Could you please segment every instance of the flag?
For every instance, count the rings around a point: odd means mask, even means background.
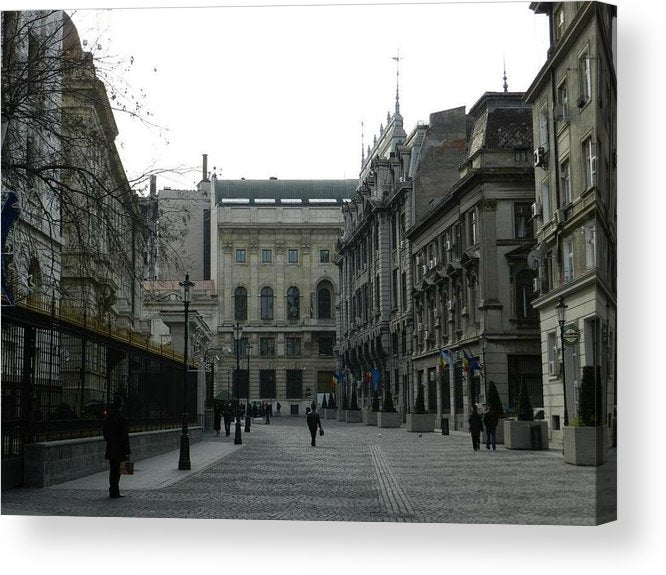
[[[379,385],[380,377],[380,371],[376,368],[372,368],[371,372],[371,376],[372,386],[374,390],[377,390]]]
[[[335,392],[337,383],[337,379],[336,375],[334,375],[331,382],[332,384],[332,388],[333,392]]]
[[[468,350],[463,349],[464,359],[466,369],[470,369],[477,370],[481,371],[482,369],[481,365],[478,362],[471,354]]]

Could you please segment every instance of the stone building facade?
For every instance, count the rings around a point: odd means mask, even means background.
[[[211,181],[211,277],[216,284],[218,312],[214,335],[214,347],[218,349],[214,388],[215,397],[228,396],[253,401],[281,402],[285,414],[303,414],[306,406],[320,394],[332,392],[336,364],[334,352],[336,333],[335,303],[338,296],[338,280],[333,257],[342,226],[341,206],[352,196],[357,184],[357,180],[220,180],[213,174]]]
[[[459,167],[459,179],[444,194],[440,192],[428,211],[406,232],[411,245],[414,286],[410,296],[414,303],[414,330],[412,360],[414,373],[413,393],[422,384],[427,409],[432,413],[449,416],[452,428],[465,429],[471,404],[485,402],[487,382],[494,381],[506,407],[514,406],[522,379],[528,380],[534,406],[542,406],[537,314],[531,305],[534,271],[527,265],[527,256],[534,243],[530,210],[534,197],[532,158],[531,109],[522,102],[523,93],[490,93],[484,94],[469,111],[473,126],[465,156]],[[477,362],[479,369],[463,367],[465,354]],[[439,180],[426,184],[439,187]],[[442,362],[441,350],[448,353]]]
[[[617,225],[616,150],[616,6],[594,2],[534,2],[529,7],[537,14],[545,14],[550,21],[551,41],[547,60],[526,93],[526,99],[533,107],[535,181],[537,200],[534,206],[539,267],[538,296],[534,303],[540,314],[544,397],[545,408],[555,442],[561,441],[565,417],[564,398],[569,419],[577,414],[577,394],[583,366],[596,368],[603,390],[600,417],[610,430],[614,427],[617,390],[616,369],[617,305],[616,263]],[[560,302],[565,305],[565,330],[576,336],[562,349],[556,305]]]

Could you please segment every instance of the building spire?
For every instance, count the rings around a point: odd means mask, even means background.
[[[393,60],[396,61],[396,93],[395,112],[396,116],[400,114],[399,91],[399,66],[401,58],[399,54],[399,47],[396,56],[392,57]]]
[[[365,122],[361,121],[361,142],[362,162],[361,166],[362,168],[365,162],[365,158],[364,137],[364,123]]]
[[[503,76],[504,83],[503,85],[504,93],[507,93],[508,89],[507,78],[506,73],[506,69],[505,58],[503,58],[504,69]]]

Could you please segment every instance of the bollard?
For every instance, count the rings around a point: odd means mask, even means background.
[[[442,435],[449,435],[449,425],[448,418],[442,417],[441,419],[441,423]]]
[[[541,427],[537,425],[531,425],[530,428],[530,441],[532,450],[539,450],[543,449],[542,444]]]

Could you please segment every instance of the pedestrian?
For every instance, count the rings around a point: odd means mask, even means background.
[[[476,404],[474,404],[472,408],[472,412],[469,417],[468,424],[469,422],[469,430],[471,434],[472,438],[473,447],[475,451],[480,450],[480,434],[483,428],[482,419],[479,413],[478,413]]]
[[[269,404],[266,403],[264,406],[265,419],[265,423],[268,424],[270,424],[270,413]]]
[[[318,428],[321,436],[324,434],[319,415],[316,410],[316,406],[313,402],[311,409],[308,413],[306,417],[307,425],[310,431],[311,437],[311,446],[316,446],[316,438]]]
[[[222,415],[220,406],[219,405],[215,405],[214,412],[214,429],[216,432],[216,436],[220,437],[221,423]]]
[[[498,422],[498,417],[493,406],[490,406],[489,410],[484,413],[483,419],[483,423],[485,427],[486,435],[486,449],[490,449],[492,443],[492,449],[496,451],[496,429]]]
[[[279,401],[278,400],[276,407],[276,413],[277,417],[280,417],[281,415],[281,405]]]
[[[230,401],[225,402],[222,412],[224,423],[225,433],[226,437],[230,435],[230,431],[231,423],[233,416],[233,409]]]
[[[128,460],[131,452],[129,442],[129,437],[127,421],[121,413],[122,403],[120,400],[116,400],[109,406],[109,410],[103,426],[103,436],[106,442],[105,458],[109,460],[109,494],[110,498],[119,498],[124,497],[119,491],[120,470],[121,462]]]
[[[257,406],[256,402],[253,402],[252,405],[251,412],[251,416],[254,418],[258,417],[257,416]],[[250,414],[250,412],[248,409],[248,414]]]

